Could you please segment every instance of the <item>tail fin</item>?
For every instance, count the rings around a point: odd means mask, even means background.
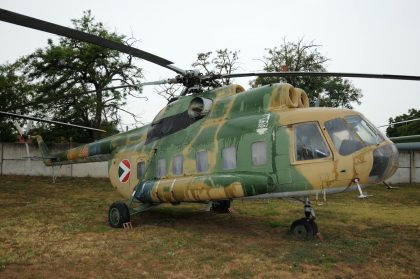
[[[40,135],[35,135],[37,136],[32,136],[36,138],[41,156],[43,160],[45,165],[51,165],[51,158],[52,158],[49,150],[47,146]]]

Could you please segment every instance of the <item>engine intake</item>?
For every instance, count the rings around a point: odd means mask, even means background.
[[[212,106],[213,101],[209,99],[200,97],[194,97],[196,98],[192,99],[188,108],[188,114],[192,119],[200,118],[208,114]]]

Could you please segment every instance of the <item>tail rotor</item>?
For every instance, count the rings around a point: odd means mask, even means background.
[[[13,123],[19,134],[21,136],[21,140],[25,143],[26,153],[26,160],[27,158],[25,165],[25,173],[29,173],[32,169],[31,159],[28,141],[30,138],[29,132],[32,127],[33,120],[29,120],[26,124],[25,130],[23,130],[19,123],[16,121],[13,122]]]

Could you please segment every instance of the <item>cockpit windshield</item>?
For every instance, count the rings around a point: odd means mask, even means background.
[[[358,115],[352,115],[354,116],[349,116],[345,117],[345,119],[351,126],[359,136],[364,142],[364,143],[368,145],[379,144],[379,143],[384,141],[385,140],[381,133],[374,127],[360,116]]]
[[[345,156],[358,151],[367,146],[380,144],[387,139],[384,135],[361,115],[350,115],[343,117],[335,118],[324,122],[324,126],[332,142],[339,154]],[[315,122],[294,124],[295,150],[295,157],[297,161],[326,158],[331,155],[324,138],[323,134]]]
[[[345,120],[341,118],[337,118],[325,122],[325,127],[336,148],[341,155],[347,155],[355,152],[361,149],[365,146],[355,134]]]
[[[336,148],[341,155],[347,155],[356,152],[366,146],[382,143],[385,139],[384,136],[369,122],[359,115],[345,116],[347,117],[333,119],[325,122],[325,127]]]

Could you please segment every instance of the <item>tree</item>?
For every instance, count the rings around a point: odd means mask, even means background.
[[[110,90],[104,90],[104,88],[122,85],[135,85],[139,83],[142,76],[142,70],[133,63],[132,56],[123,54],[117,51],[67,38],[62,38],[56,43],[50,39],[46,48],[37,50],[33,53],[22,59],[24,63],[23,71],[29,78],[31,83],[37,87],[32,104],[34,110],[43,117],[48,116],[56,120],[99,128],[106,126],[116,127],[119,120],[118,111],[128,112],[121,108],[126,104],[125,98],[129,95],[138,98],[142,97],[139,89],[135,90],[126,88],[122,88]],[[85,11],[81,19],[73,19],[72,22],[75,29],[99,36],[119,43],[132,44],[133,40],[106,29],[101,22],[97,22],[90,11]],[[78,141],[90,141],[99,138],[98,133],[82,132],[76,132],[72,129],[57,127],[53,128],[60,135],[76,135]]]
[[[239,51],[231,51],[227,49],[220,49],[215,51],[214,56],[212,51],[197,54],[197,60],[191,65],[195,68],[201,71],[204,75],[208,75],[217,74],[215,75],[224,74],[230,74],[237,70],[238,66],[237,67],[239,57],[238,56]],[[215,80],[211,87],[213,88],[231,84],[231,80],[228,78],[224,78],[220,80]]]
[[[389,118],[389,124],[392,124],[386,129],[386,133],[388,137],[394,137],[414,135],[420,135],[420,120],[418,121],[414,121],[391,125],[394,123],[410,120],[420,118],[420,110],[417,110],[413,108],[408,110],[408,114],[402,114],[404,115],[397,116],[394,118]]]
[[[354,102],[360,104],[360,98],[362,97],[361,90],[354,87],[351,82],[340,77],[310,77],[300,76],[298,77],[289,77],[285,78],[271,77],[266,78],[258,77],[249,84],[253,87],[279,82],[287,82],[306,91],[312,105],[314,105],[318,99],[320,106],[343,107],[352,108],[351,103]],[[264,64],[264,71],[272,72],[281,71],[297,71],[320,72],[326,72],[325,64],[329,59],[323,56],[318,50],[320,46],[313,43],[306,43],[301,39],[296,42],[286,42],[284,38],[282,45],[270,49],[266,49],[267,55],[261,60]]]
[[[239,51],[231,51],[227,49],[219,49],[213,53],[212,51],[200,53],[197,54],[197,60],[190,65],[204,75],[230,74],[238,69],[238,55]],[[174,84],[168,85],[161,85],[155,92],[159,95],[169,100],[175,98],[180,92],[183,87],[182,85]],[[227,78],[219,80],[215,80],[208,86],[202,89],[209,90],[226,85],[231,84],[231,79]]]
[[[33,88],[27,81],[25,76],[19,73],[20,61],[10,64],[0,65],[0,90],[1,94],[0,103],[0,110],[15,113],[27,113],[29,109],[25,104],[29,101]],[[11,121],[0,115],[0,142],[8,142],[16,140],[16,131]]]
[[[175,98],[180,94],[183,87],[183,85],[177,84],[164,84],[158,86],[158,90],[157,88],[154,89],[155,93],[156,93],[164,98],[169,101]]]

